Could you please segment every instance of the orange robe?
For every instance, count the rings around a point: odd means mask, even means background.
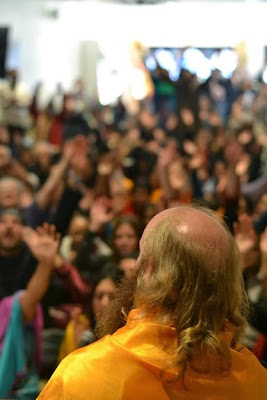
[[[244,347],[240,352],[231,350],[232,358],[232,367],[230,373],[226,376],[219,376],[215,374],[200,374],[190,369],[186,374],[187,389],[179,382],[174,384],[168,396],[162,384],[161,371],[170,355],[160,344],[163,338],[171,343],[175,343],[176,333],[174,328],[160,325],[148,320],[140,320],[140,313],[134,309],[130,314],[126,325],[111,336],[107,336],[100,340],[71,354],[63,360],[38,398],[38,400],[82,400],[86,399],[99,400],[165,400],[169,399],[200,400],[267,400],[267,372],[252,353]]]

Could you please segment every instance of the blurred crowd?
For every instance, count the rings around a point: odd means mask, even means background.
[[[159,66],[151,77],[154,89],[152,94],[140,102],[134,114],[119,98],[116,104],[106,106],[88,101],[88,94],[81,78],[68,93],[59,85],[45,106],[42,100],[42,85],[38,84],[32,95],[21,82],[17,70],[10,71],[0,90],[0,309],[1,321],[5,321],[0,328],[0,383],[3,378],[7,385],[0,389],[0,397],[11,393],[16,398],[26,394],[27,398],[35,398],[39,388],[39,378],[48,379],[60,360],[77,348],[97,339],[96,323],[113,297],[116,288],[123,276],[133,273],[138,256],[139,240],[146,225],[155,214],[174,205],[195,203],[216,210],[226,221],[235,238],[243,258],[244,282],[251,305],[251,315],[244,342],[261,361],[267,360],[267,85],[249,79],[237,71],[228,79],[223,78],[219,71],[214,71],[208,81],[200,83],[189,71],[183,70],[178,81],[172,82]],[[10,353],[15,353],[16,362],[10,367]],[[9,344],[16,338],[15,348]]]

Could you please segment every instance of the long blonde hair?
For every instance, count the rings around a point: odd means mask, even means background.
[[[219,222],[218,228],[224,228],[226,238],[219,246],[200,240],[196,240],[185,235],[177,230],[177,219],[169,216],[159,222],[147,234],[139,265],[140,271],[135,296],[135,306],[141,309],[145,314],[165,324],[170,324],[176,328],[177,334],[177,342],[171,362],[165,369],[177,367],[177,379],[183,378],[188,367],[195,369],[202,373],[209,372],[206,368],[194,368],[194,357],[195,353],[209,355],[219,361],[216,365],[216,373],[229,372],[231,365],[231,357],[230,348],[237,349],[237,345],[245,329],[248,304],[243,285],[240,256],[233,237],[224,223],[213,211],[198,207],[197,209],[207,214],[215,221]],[[232,335],[230,346],[223,339],[221,334],[227,323],[231,325]],[[149,279],[145,276],[149,264],[153,270]]]

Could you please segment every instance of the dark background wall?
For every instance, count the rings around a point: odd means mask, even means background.
[[[5,77],[6,67],[6,57],[7,53],[8,37],[8,28],[6,27],[0,27],[0,78],[4,78]]]

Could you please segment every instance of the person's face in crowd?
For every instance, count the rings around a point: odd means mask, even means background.
[[[66,98],[65,103],[65,108],[66,112],[71,113],[75,111],[75,102],[73,97],[72,96],[68,96],[70,97]]]
[[[125,258],[120,261],[119,268],[123,271],[125,276],[127,277],[130,276],[135,269],[136,265],[136,259],[134,258],[128,257],[130,258]]]
[[[262,195],[256,206],[256,213],[260,215],[261,214],[267,211],[267,194],[263,194],[265,195]]]
[[[181,109],[181,118],[184,124],[184,125],[188,126],[192,126],[194,123],[194,116],[191,110],[186,108],[182,108],[184,109]]]
[[[116,286],[115,282],[109,278],[105,278],[100,281],[97,286],[94,293],[92,301],[92,310],[95,317],[97,319],[101,318],[106,308],[112,300],[114,296],[117,287]]]
[[[29,168],[34,162],[34,158],[33,154],[32,149],[23,149],[20,154],[20,160],[24,167]]]
[[[157,118],[157,117],[148,111],[149,110],[144,109],[140,112],[139,119],[140,121],[143,126],[147,129],[152,129],[156,126]]]
[[[219,178],[224,174],[226,170],[226,166],[224,162],[222,161],[217,161],[214,166],[214,176],[217,178]]]
[[[7,252],[11,252],[17,250],[21,244],[22,240],[22,233],[23,225],[21,221],[17,216],[11,215],[5,215],[0,218],[0,250]]]
[[[168,172],[169,180],[171,187],[177,190],[184,188],[188,181],[188,175],[187,173],[181,164],[179,160],[173,162],[169,165]]]
[[[138,244],[138,239],[135,231],[133,227],[128,223],[122,223],[117,229],[114,236],[114,246],[116,250],[121,257],[125,257],[131,254],[135,251],[137,250]]]
[[[139,187],[135,189],[135,190],[132,197],[134,206],[137,211],[142,211],[145,207],[147,203],[149,200],[149,192],[147,188],[143,187]]]
[[[88,220],[85,218],[81,216],[78,216],[74,217],[70,225],[69,233],[73,240],[72,245],[73,249],[76,249],[83,239],[84,235],[88,229]]]
[[[166,125],[165,126],[167,130],[171,131],[175,129],[176,128],[177,128],[179,120],[178,121],[178,116],[175,114],[170,114],[167,119],[166,121]]]
[[[202,167],[197,171],[198,175],[198,179],[199,177],[200,181],[205,182],[207,179],[208,181],[209,176],[209,172],[207,168],[203,167]]]
[[[20,206],[20,193],[19,188],[16,182],[10,181],[5,181],[0,184],[0,207],[3,208],[16,207]]]
[[[212,136],[210,132],[206,130],[202,129],[198,134],[196,138],[196,141],[200,149],[204,149],[208,148],[208,147],[212,141]]]

